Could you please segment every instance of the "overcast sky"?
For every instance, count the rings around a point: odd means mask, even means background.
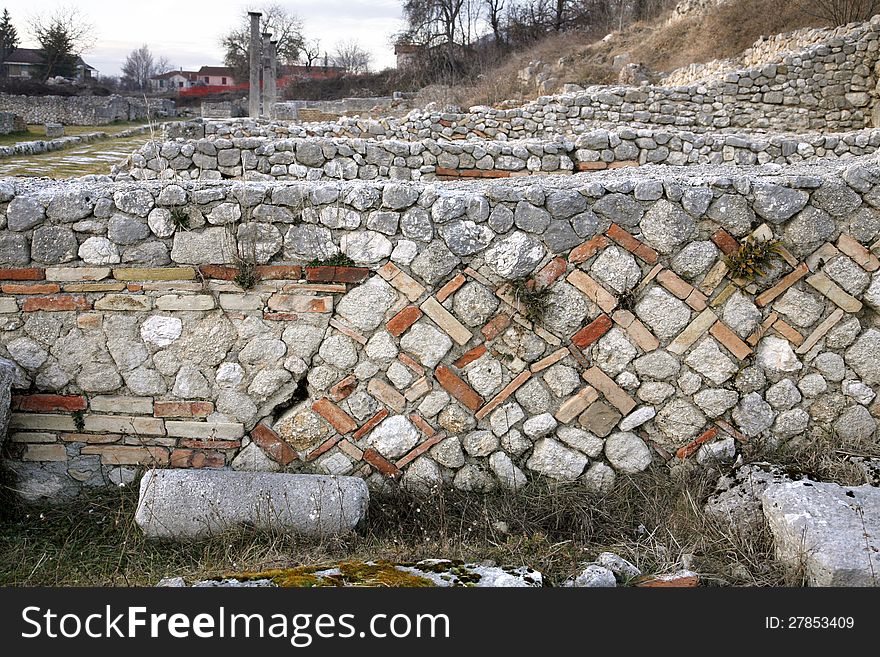
[[[237,22],[245,9],[262,4],[245,0],[145,0],[140,1],[80,0],[65,3],[54,0],[0,0],[0,6],[9,10],[23,47],[36,47],[28,30],[28,19],[35,14],[48,14],[60,6],[76,6],[96,29],[96,46],[83,57],[103,75],[118,75],[126,54],[146,42],[154,54],[167,56],[172,63],[187,70],[196,70],[203,65],[222,65],[224,53],[218,43],[221,35]],[[306,37],[320,39],[323,48],[332,54],[335,44],[342,40],[356,39],[373,54],[372,66],[376,71],[394,65],[395,59],[389,41],[392,34],[401,28],[401,0],[297,0],[279,2],[303,19]]]

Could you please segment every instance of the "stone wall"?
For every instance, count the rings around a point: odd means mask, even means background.
[[[617,473],[635,473],[667,458],[731,461],[747,442],[772,447],[787,441],[876,437],[880,378],[880,243],[880,166],[864,157],[844,168],[829,163],[789,167],[783,175],[764,168],[628,169],[584,175],[462,183],[272,182],[0,182],[5,229],[0,235],[0,355],[17,363],[7,464],[25,498],[67,499],[84,487],[131,481],[141,465],[352,473],[378,484],[388,476],[416,487],[444,482],[472,491],[521,486],[537,474],[608,490]],[[724,259],[750,236],[781,239],[783,248],[758,280],[732,279]],[[312,264],[343,252],[354,266]]]
[[[67,125],[104,125],[119,121],[133,121],[147,118],[147,108],[143,98],[129,98],[117,95],[105,96],[32,96],[0,94],[0,111],[12,112],[21,116],[28,124],[42,124],[52,122],[57,122]],[[166,99],[149,99],[150,114],[152,118],[174,116],[174,102]]]
[[[27,126],[23,120],[19,115],[9,112],[0,112],[0,135],[7,135],[12,133],[25,132],[27,131]]]
[[[291,100],[276,103],[273,108],[273,116],[280,120],[315,120],[311,118],[316,114],[330,118],[330,119],[351,113],[369,113],[374,110],[384,111],[390,109],[396,100],[393,96],[386,97],[346,98],[330,101]]]
[[[439,141],[432,139],[412,141],[314,137],[279,138],[275,136],[239,137],[210,135],[200,139],[179,139],[145,145],[118,167],[119,178],[149,179],[346,180],[363,179],[427,180],[462,178],[501,178],[539,173],[570,174],[577,171],[592,171],[654,163],[676,166],[731,163],[740,165],[763,164],[791,164],[823,158],[844,158],[873,153],[880,144],[880,130],[868,130],[851,133],[802,135],[706,134],[662,130],[618,128],[593,130],[571,139],[558,137],[546,140],[490,141]],[[201,124],[173,127],[177,133],[199,132]],[[237,131],[244,135],[251,131],[247,128]]]

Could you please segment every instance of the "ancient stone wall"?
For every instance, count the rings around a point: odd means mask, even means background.
[[[464,178],[502,178],[541,173],[567,174],[649,164],[686,165],[731,163],[741,165],[774,163],[783,164],[858,156],[875,152],[880,142],[880,129],[838,134],[703,134],[655,129],[593,129],[576,137],[506,141],[369,140],[358,138],[247,136],[238,137],[210,135],[200,139],[177,139],[143,146],[118,168],[120,178],[149,179],[345,180],[364,179],[426,180]],[[174,125],[175,132],[187,133],[187,125]],[[192,124],[188,131],[199,131],[201,124]],[[252,131],[243,126],[239,133],[245,135]]]
[[[781,174],[764,168],[628,169],[584,175],[445,184],[374,182],[1,182],[4,224],[0,239],[0,356],[17,363],[7,462],[25,498],[69,499],[83,487],[130,481],[141,465],[353,473],[377,483],[390,476],[416,487],[444,482],[471,491],[520,486],[537,474],[607,490],[618,473],[634,473],[667,458],[731,461],[746,443],[876,437],[880,378],[880,243],[880,166],[866,157],[848,164],[794,165]],[[725,259],[751,236],[781,240],[782,248],[756,279],[732,277]]]
[[[118,121],[133,121],[147,118],[147,106],[142,98],[129,98],[117,95],[105,96],[32,96],[0,94],[0,111],[12,112],[21,116],[28,124],[42,124],[50,122],[59,122],[66,125],[104,125]],[[162,99],[149,99],[150,117],[166,117],[174,115],[174,101]]]
[[[13,133],[24,132],[27,130],[27,126],[19,115],[9,112],[0,112],[0,135],[7,135]]]

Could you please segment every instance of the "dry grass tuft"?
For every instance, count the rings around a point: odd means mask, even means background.
[[[791,583],[788,573],[773,559],[772,544],[766,528],[743,537],[709,520],[701,509],[714,484],[714,477],[695,471],[673,479],[663,467],[632,478],[621,478],[613,491],[599,499],[579,485],[536,481],[524,490],[481,495],[448,490],[421,497],[398,491],[373,494],[368,525],[364,533],[336,539],[306,540],[278,533],[239,532],[192,544],[165,544],[145,541],[132,519],[138,496],[133,487],[92,493],[68,506],[14,511],[5,521],[0,544],[0,585],[151,585],[165,576],[206,577],[228,573],[353,560],[411,561],[426,558],[444,558],[530,566],[543,572],[549,583],[558,584],[607,549],[633,561],[648,575],[687,567],[700,572],[708,585],[777,585]]]

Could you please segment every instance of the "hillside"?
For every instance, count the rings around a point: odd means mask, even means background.
[[[541,62],[547,65],[547,70],[562,83],[574,83],[582,85],[609,83],[617,81],[617,72],[612,65],[615,57],[627,53],[630,61],[642,63],[653,73],[669,72],[684,65],[731,57],[748,48],[763,35],[770,35],[823,24],[820,20],[807,14],[794,3],[783,0],[732,0],[706,11],[672,19],[670,14],[662,16],[657,21],[637,23],[611,35],[572,33],[551,36],[526,51],[512,54],[503,65],[483,71],[477,85],[439,94],[437,89],[422,95],[429,100],[441,100],[467,106],[478,104],[494,105],[507,99],[522,100],[540,95],[541,91],[532,79],[522,80],[519,73],[532,62]]]

